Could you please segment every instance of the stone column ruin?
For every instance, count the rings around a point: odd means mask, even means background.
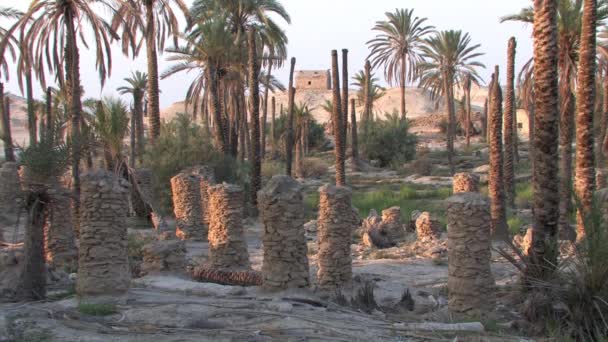
[[[300,288],[309,286],[309,264],[307,254],[307,244],[303,226],[305,222],[302,189],[299,183],[288,176],[282,175],[275,175],[269,182],[258,194],[258,203],[264,226],[263,246],[264,252],[262,269],[263,279],[263,287],[271,289]]]
[[[442,229],[440,222],[428,212],[423,212],[418,215],[415,223],[417,236],[417,239],[422,241],[429,240],[439,239],[441,237]]]
[[[115,302],[120,300],[120,296],[128,291],[131,278],[127,248],[127,228],[126,221],[128,210],[129,183],[125,180],[105,171],[97,171],[82,175],[80,218],[81,225],[80,232],[79,264],[76,291],[81,300],[89,302]]]
[[[223,269],[241,269],[250,267],[249,257],[242,223],[243,207],[243,190],[239,186],[225,183],[209,187],[208,193],[209,197],[210,221],[208,238],[209,242],[209,262],[212,267]]]
[[[449,267],[448,288],[449,298],[448,303],[450,311],[470,315],[477,315],[494,310],[495,304],[495,284],[491,269],[491,231],[490,224],[491,220],[489,200],[480,194],[474,193],[463,193],[451,197],[447,200],[448,238],[448,257]]]
[[[174,209],[174,213],[176,220],[176,236],[180,239],[184,240],[188,239],[197,240],[203,240],[203,232],[204,230],[202,222],[200,186],[200,176],[187,171],[182,171],[171,179],[172,196]]]
[[[75,243],[75,232],[72,217],[71,203],[72,203],[71,191],[59,184],[50,187],[48,191],[49,202],[46,207],[44,230],[44,243],[46,262],[56,267],[72,267],[77,262],[78,252]]]
[[[382,210],[382,221],[383,229],[387,234],[392,242],[397,242],[403,240],[405,237],[405,230],[401,220],[401,207],[396,206]]]
[[[472,173],[458,173],[453,176],[453,193],[455,194],[465,192],[478,192],[479,188],[479,177]]]
[[[209,197],[208,190],[210,186],[215,185],[215,178],[213,170],[209,167],[205,166],[199,166],[192,168],[192,173],[199,176],[200,196],[201,213],[203,228],[203,236],[204,240],[207,240],[208,231],[209,223]]]
[[[335,186],[327,184],[319,188],[320,197],[319,204],[318,231],[318,270],[317,275],[319,288],[326,289],[339,288],[350,283],[352,275],[351,245],[352,233],[358,224],[358,216],[351,204],[351,192],[347,187]]]

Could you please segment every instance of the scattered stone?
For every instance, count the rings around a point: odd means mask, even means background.
[[[491,220],[489,199],[477,193],[462,193],[451,197],[447,201],[447,216],[449,224],[448,237],[449,268],[448,277],[449,311],[478,316],[489,311],[493,311],[496,303],[494,278],[491,272],[491,233],[490,224]]]
[[[398,242],[404,239],[405,235],[405,230],[403,225],[401,221],[401,208],[397,206],[392,207],[382,211],[382,225],[383,229],[387,234],[390,240],[394,243]]]
[[[441,236],[442,228],[440,222],[428,212],[423,212],[419,214],[416,220],[416,228],[417,238],[420,240],[428,240],[439,239]]]
[[[200,180],[200,176],[184,170],[180,173],[171,179],[172,196],[173,200],[174,212],[177,224],[176,229],[176,236],[180,239],[185,240],[189,239],[194,240],[205,240],[201,207]]]
[[[473,173],[458,173],[453,176],[453,194],[464,192],[478,192],[479,184],[479,176]]]
[[[335,289],[343,286],[351,281],[352,271],[351,248],[352,232],[357,226],[359,219],[356,211],[351,205],[351,191],[345,187],[338,187],[328,184],[319,188],[320,197],[319,206],[318,228],[319,232],[318,239],[318,284],[320,288]]]
[[[306,239],[303,227],[304,221],[304,206],[301,186],[289,176],[275,175],[258,194],[259,207],[264,225],[263,245],[264,253],[262,269],[264,280],[264,287],[270,289],[300,288],[309,286],[309,268]]]
[[[80,233],[79,264],[76,291],[82,301],[103,302],[107,301],[114,302],[120,299],[116,296],[126,293],[129,287],[131,278],[127,249],[127,234],[126,219],[128,212],[129,183],[125,180],[105,171],[97,171],[82,175],[80,217],[81,226]]]
[[[378,216],[377,212],[373,208],[367,218],[363,220],[361,229],[363,233],[362,238],[363,245],[370,247],[385,248],[393,247],[399,242],[404,240],[405,236],[405,228],[401,221],[401,212],[400,207],[392,207],[382,211],[382,217]]]
[[[58,184],[49,188],[47,192],[49,199],[46,208],[44,230],[44,243],[46,262],[54,267],[65,267],[74,268],[78,257],[78,252],[75,242],[75,231],[72,219],[71,198],[71,191]]]
[[[238,268],[244,268],[248,269],[250,265],[242,222],[243,208],[243,192],[241,188],[235,185],[224,183],[209,187],[209,198],[210,220],[208,239],[209,239],[209,261],[212,267],[223,269]]]
[[[184,272],[186,269],[186,256],[187,252],[185,242],[178,240],[166,240],[162,241],[155,241],[143,246],[143,263],[141,267],[143,272],[146,274],[157,272]]]

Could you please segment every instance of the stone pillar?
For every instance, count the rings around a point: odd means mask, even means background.
[[[88,302],[115,302],[119,300],[121,295],[128,291],[131,277],[127,249],[127,230],[126,219],[128,212],[129,183],[125,180],[105,171],[97,171],[82,175],[80,218],[81,226],[80,232],[79,263],[76,291],[81,300]]]
[[[176,220],[176,235],[179,239],[186,240],[186,239],[199,240],[203,240],[203,232],[201,206],[200,191],[200,176],[186,171],[183,171],[171,179],[172,196],[173,200],[174,212]]]
[[[152,196],[153,190],[153,174],[151,170],[146,168],[141,168],[139,169],[135,169],[132,176],[133,176],[134,187],[131,193],[131,202],[136,216],[142,218],[148,218],[151,213],[151,209],[145,201],[149,201]]]
[[[250,268],[249,256],[242,223],[243,201],[243,191],[240,187],[230,184],[225,183],[209,187],[209,198],[210,220],[208,239],[209,239],[209,262],[212,267],[223,269],[229,269]]]
[[[18,201],[20,199],[22,191],[21,189],[17,164],[13,162],[4,162],[0,168],[0,223],[3,222],[7,224],[14,224],[19,208]],[[0,225],[0,241],[3,241],[2,234],[2,228]]]
[[[495,304],[495,285],[491,269],[491,231],[490,224],[491,220],[489,200],[485,196],[475,193],[462,193],[447,199],[448,239],[448,249],[449,275],[448,279],[449,309],[453,312],[471,315],[477,315],[494,310]]]
[[[440,222],[435,218],[428,212],[423,212],[418,215],[415,223],[416,227],[417,239],[420,240],[428,240],[439,239],[442,231]]]
[[[262,270],[265,288],[278,289],[305,287],[309,286],[309,266],[307,254],[307,244],[303,226],[305,222],[302,189],[299,183],[288,176],[282,175],[273,176],[266,186],[258,194],[258,203],[263,222],[265,227],[263,239],[264,256]]]
[[[335,289],[347,284],[351,281],[352,273],[351,247],[352,233],[358,224],[358,217],[351,204],[351,192],[347,187],[335,186],[327,184],[319,188],[320,195],[318,225],[318,284],[320,288],[329,289]]]
[[[208,190],[210,186],[215,185],[215,178],[213,170],[209,167],[205,166],[198,166],[193,168],[192,169],[192,173],[199,176],[200,193],[201,213],[203,228],[203,236],[204,240],[207,240],[209,221],[209,197]]]
[[[396,242],[404,239],[405,235],[405,231],[401,219],[401,208],[397,206],[392,207],[382,211],[382,223],[383,229],[387,234],[390,240],[395,243]]]
[[[478,192],[479,184],[479,177],[472,173],[458,173],[453,176],[453,193],[455,194],[465,192]]]
[[[187,253],[185,241],[173,240],[168,240],[164,241],[154,241],[143,246],[143,256],[142,271],[146,274],[162,272],[170,272],[183,273],[186,269],[186,257]]]
[[[49,188],[48,192],[49,202],[46,207],[44,230],[44,241],[45,255],[47,263],[57,267],[74,267],[78,257],[78,251],[75,244],[75,233],[72,218],[72,211],[71,206],[72,200],[71,195],[71,191],[58,184]]]

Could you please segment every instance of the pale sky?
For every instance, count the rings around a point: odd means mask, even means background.
[[[516,72],[532,55],[531,25],[510,22],[501,24],[498,17],[518,12],[522,8],[531,5],[531,0],[322,0],[281,0],[291,17],[292,24],[278,23],[285,29],[289,39],[288,50],[289,57],[296,56],[296,70],[317,69],[328,69],[330,65],[330,50],[335,49],[340,50],[346,47],[349,51],[349,74],[351,75],[362,68],[369,51],[365,43],[375,35],[372,29],[376,21],[385,19],[384,13],[399,8],[413,8],[415,15],[428,18],[428,24],[433,25],[439,30],[454,29],[469,32],[474,44],[481,44],[480,51],[486,54],[479,59],[487,66],[480,73],[487,81],[495,64],[501,67],[501,79],[504,84],[507,41],[512,36],[517,38]],[[116,44],[113,53],[113,63],[112,74],[103,89],[101,89],[94,63],[94,57],[91,52],[81,50],[81,60],[80,69],[86,96],[94,97],[116,95],[116,88],[124,85],[123,79],[135,70],[146,71],[145,48],[140,56],[134,60],[124,57]],[[181,74],[160,81],[161,95],[161,108],[182,100],[194,75]],[[25,11],[29,5],[29,0],[0,0],[0,6],[9,6]],[[8,91],[20,94],[13,72],[6,86]],[[288,82],[288,66],[280,70],[274,72],[284,84]],[[159,55],[159,73],[165,70],[171,65],[165,59],[166,55]],[[38,97],[42,93],[36,83],[35,93]],[[7,28],[8,22],[0,22],[2,26]],[[193,0],[184,0],[189,6]]]

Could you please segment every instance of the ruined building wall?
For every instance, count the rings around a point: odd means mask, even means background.
[[[262,269],[264,287],[272,289],[282,289],[294,287],[305,287],[309,285],[309,266],[307,254],[307,244],[303,226],[305,222],[304,215],[304,206],[301,186],[289,176],[279,175],[273,177],[263,189],[259,191],[258,198],[260,211],[264,225],[263,247],[264,255]]]
[[[176,220],[176,236],[183,240],[187,239],[200,240],[204,239],[203,233],[204,233],[201,208],[200,179],[199,175],[193,174],[186,170],[181,172],[177,175],[171,178],[171,184],[174,213]]]
[[[300,90],[300,89],[323,90],[327,90],[331,89],[331,79],[329,70],[304,70],[296,72],[296,83],[295,87]]]
[[[128,212],[129,183],[125,180],[105,171],[97,171],[82,175],[80,218],[81,227],[80,232],[79,264],[76,290],[81,299],[92,301],[96,299],[103,301],[117,301],[117,295],[123,294],[128,290],[131,278],[127,250],[127,230],[126,219]]]
[[[78,252],[75,243],[75,234],[71,206],[71,191],[58,184],[51,187],[48,191],[49,202],[46,208],[44,230],[44,246],[47,263],[51,264],[57,267],[65,266],[69,267],[75,264],[77,261]]]
[[[250,268],[249,256],[242,223],[243,199],[243,191],[240,187],[230,184],[224,183],[209,187],[209,198],[210,220],[208,237],[209,243],[209,262],[212,267],[223,269],[229,269]]]

